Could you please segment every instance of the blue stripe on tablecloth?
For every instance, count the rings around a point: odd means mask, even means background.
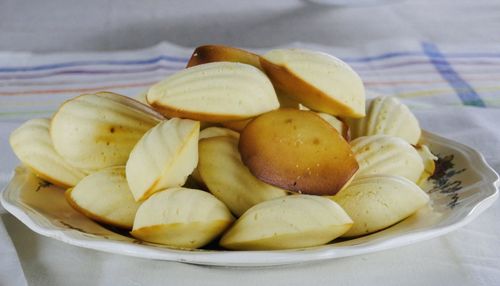
[[[130,66],[141,65],[154,64],[162,61],[166,61],[186,64],[189,59],[187,58],[177,57],[166,55],[160,55],[160,56],[148,59],[130,60],[100,60],[78,61],[67,62],[34,66],[14,67],[0,67],[0,73],[24,72],[37,71],[79,66],[100,65],[132,65]],[[342,60],[351,63],[361,63],[377,61],[406,56],[426,56],[421,52],[397,51],[399,52],[389,52],[374,56],[356,57],[343,57]]]
[[[98,65],[132,65],[130,66],[141,65],[154,64],[162,61],[166,61],[180,63],[187,63],[189,59],[187,58],[176,57],[167,55],[163,55],[156,57],[147,59],[131,60],[101,60],[79,61],[66,62],[54,64],[50,64],[34,66],[14,67],[0,67],[0,72],[5,73],[20,72],[39,71],[62,68],[81,66]],[[343,58],[344,61],[351,62],[368,62],[404,56],[419,55],[424,55],[420,52],[388,52],[380,55],[356,58]]]
[[[439,49],[434,43],[422,42],[422,48],[424,52],[429,58],[430,61],[443,78],[450,84],[457,94],[461,100],[464,105],[468,105],[480,107],[485,107],[485,104],[478,94],[453,68]]]
[[[188,58],[165,55],[161,55],[156,57],[147,59],[127,60],[99,60],[77,61],[66,62],[33,66],[0,67],[0,73],[25,72],[46,70],[70,67],[96,65],[128,65],[132,66],[141,65],[154,64],[163,61],[186,64],[188,62]],[[441,52],[438,57],[418,51],[395,51],[372,56],[356,57],[342,57],[343,60],[349,63],[364,63],[376,61],[381,61],[394,58],[409,56],[425,56],[433,58],[437,61],[443,59],[443,55]],[[500,53],[450,53],[446,54],[446,58],[485,58],[500,58]]]
[[[164,55],[152,58],[140,60],[101,60],[79,61],[67,62],[54,64],[40,65],[36,66],[16,67],[0,67],[0,72],[16,72],[37,71],[51,69],[70,67],[78,66],[99,65],[138,65],[153,64],[162,61],[167,61],[180,63],[184,64],[188,62],[188,58],[179,57]]]
[[[356,62],[368,62],[382,60],[399,57],[406,56],[416,56],[423,55],[422,52],[418,51],[419,52],[412,52],[406,51],[404,52],[392,52],[384,53],[379,55],[362,57],[343,57],[342,60],[353,63]]]

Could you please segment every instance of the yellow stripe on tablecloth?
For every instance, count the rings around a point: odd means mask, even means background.
[[[402,98],[424,97],[425,96],[447,95],[451,93],[455,93],[455,90],[451,88],[448,88],[444,89],[422,90],[417,91],[401,93],[397,93],[393,95]],[[481,87],[475,88],[476,91],[483,92],[489,92],[500,91],[500,86],[496,86],[492,87]]]

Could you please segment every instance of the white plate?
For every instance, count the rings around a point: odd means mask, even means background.
[[[2,193],[1,202],[5,208],[35,232],[77,246],[113,253],[145,258],[211,265],[234,266],[257,266],[278,265],[321,260],[350,256],[384,250],[413,243],[445,234],[466,224],[492,205],[498,196],[497,186],[499,182],[498,176],[486,162],[480,153],[462,144],[425,132],[424,139],[432,151],[445,161],[447,166],[438,178],[428,181],[424,189],[430,194],[431,200],[430,206],[401,222],[385,230],[366,236],[354,239],[334,242],[324,246],[310,248],[278,251],[177,250],[158,245],[143,243],[132,238],[112,231],[92,221],[75,211],[66,203],[62,190],[53,186],[47,186],[23,167],[18,168],[12,180]]]

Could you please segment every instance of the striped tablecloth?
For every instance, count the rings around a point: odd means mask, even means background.
[[[183,48],[166,43],[162,43],[151,48],[133,51],[97,53],[36,55],[20,53],[0,53],[0,121],[8,121],[50,115],[62,101],[82,93],[106,90],[132,96],[136,95],[155,82],[185,67],[192,49]],[[398,46],[381,43],[357,49],[330,48],[297,43],[289,46],[306,47],[322,50],[341,58],[353,67],[361,76],[367,89],[379,93],[398,96],[415,108],[443,105],[489,107],[500,107],[500,47],[484,47],[479,50],[474,47],[443,47],[427,42],[400,42]]]
[[[500,64],[500,46],[443,46],[428,42],[398,40],[351,48],[328,47],[297,43],[287,46],[312,48],[330,53],[349,63],[360,75],[371,94],[384,94],[398,96],[413,109],[424,128],[472,146],[481,151],[496,170],[500,170],[500,127]],[[0,53],[0,186],[6,184],[17,161],[8,144],[8,135],[24,120],[36,117],[48,117],[65,100],[82,93],[106,90],[134,97],[156,82],[185,67],[192,50],[167,43],[162,43],[153,47],[141,50],[116,52],[49,54]],[[500,242],[500,226],[498,222],[500,208],[497,204],[474,223],[445,237],[398,250],[376,254],[377,259],[394,269],[394,285],[429,285],[422,281],[458,285],[492,285],[500,280],[500,253],[497,249]],[[63,276],[72,271],[64,261],[77,262],[84,274],[99,270],[100,265],[119,265],[134,268],[124,273],[99,277],[101,284],[137,275],[137,263],[134,259],[90,252],[68,246],[72,252],[83,256],[64,256],[60,262],[51,258],[52,252],[64,252],[66,245],[37,237],[36,242],[47,247],[47,253],[38,251],[36,259],[44,262],[47,273],[57,272],[59,281],[86,281],[89,277]],[[361,264],[367,272],[377,271],[376,267],[367,265],[363,259],[345,259],[331,266],[305,266],[295,271],[259,271],[263,278],[283,273],[297,281],[303,278],[300,274],[303,268],[316,275],[330,275],[333,268],[342,268],[346,276],[359,277],[352,281],[363,281],[354,270]],[[6,231],[0,220],[0,264],[2,271],[11,278],[23,275]],[[22,244],[20,255],[24,271],[33,276],[49,280],[50,276],[36,276],[33,272],[41,271],[24,250],[32,247],[13,236],[14,243]],[[244,281],[257,282],[251,272],[198,270],[209,276],[218,273],[227,277],[246,277]],[[165,280],[156,272],[147,272],[146,264],[153,270],[160,266],[152,261],[140,260],[141,268],[151,283]],[[192,266],[177,264],[168,264],[170,268],[161,270],[173,274],[178,271],[188,271]],[[11,232],[24,236],[31,235],[11,221]],[[413,266],[393,262],[400,259],[401,255],[412,256]],[[99,264],[88,263],[99,255]],[[172,275],[170,279],[188,279],[185,277]],[[432,275],[437,270],[441,275]]]

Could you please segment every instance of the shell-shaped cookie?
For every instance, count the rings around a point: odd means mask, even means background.
[[[251,121],[241,134],[238,147],[243,162],[256,177],[263,181],[290,191],[304,194],[321,195],[333,195],[341,189],[357,171],[358,164],[348,142],[329,124],[313,112],[287,108],[269,112],[258,117]]]
[[[220,242],[221,246],[229,249],[252,250],[279,249],[301,248],[325,244],[346,232],[352,226],[352,221],[343,209],[333,201],[325,197],[308,195],[294,195],[263,202],[251,208],[241,216],[222,238]]]
[[[173,188],[158,192],[153,195],[142,204],[137,212],[131,234],[135,237],[145,241],[168,245],[173,247],[186,248],[196,248],[204,246],[220,234],[232,223],[234,219],[227,207],[210,193],[198,190],[185,188]]]
[[[274,89],[270,81],[263,72],[256,68],[246,64],[227,62],[215,62],[187,68],[152,86],[148,91],[147,100],[153,107],[168,117],[179,117],[211,122],[218,122],[243,119],[255,116],[279,107],[279,103]]]
[[[249,119],[240,120],[232,121],[226,121],[221,123],[222,125],[223,126],[229,129],[239,132],[243,131],[246,126],[247,126],[249,122],[253,120],[253,118],[249,118]]]
[[[162,122],[150,130],[141,138],[132,151],[126,165],[126,173],[129,186],[135,199],[139,201],[145,199],[155,192],[165,188],[178,187],[184,184],[196,166],[198,161],[198,150],[199,122],[187,119],[174,118]]]
[[[299,109],[300,105],[301,104],[292,97],[293,96],[287,95],[285,92],[278,90],[276,91],[278,100],[280,104],[280,108],[290,108]]]
[[[432,153],[427,145],[418,145],[415,147],[422,159],[424,166],[424,171],[418,181],[418,184],[421,184],[434,174],[435,170],[435,163],[438,159],[439,158]]]
[[[239,138],[240,134],[237,132],[227,128],[219,127],[209,127],[200,131],[199,138],[199,140],[207,138],[215,137],[220,136],[230,136],[235,138]]]
[[[342,237],[350,237],[368,234],[383,229],[396,223],[411,215],[419,209],[427,204],[429,198],[427,194],[423,191],[414,183],[403,177],[379,175],[379,176],[364,177],[356,179],[348,186],[335,195],[333,199],[344,209],[354,222],[354,225]]]
[[[9,142],[14,152],[21,162],[30,168],[33,172],[46,181],[65,188],[74,186],[87,175],[83,171],[76,168],[71,165],[62,157],[55,150],[53,146],[49,131],[50,124],[50,120],[45,118],[33,119],[26,122],[16,129],[10,136]]]
[[[301,49],[276,49],[270,51],[261,57],[261,65],[277,89],[292,97],[297,101],[314,110],[324,112],[335,115],[360,118],[365,115],[365,90],[362,81],[359,76],[351,67],[341,60],[330,55],[320,52]]]
[[[191,67],[212,62],[237,62],[251,65],[255,67],[260,69],[260,65],[259,60],[260,56],[251,52],[240,49],[234,47],[219,45],[204,45],[198,47],[194,50],[192,55],[188,62],[187,67]]]
[[[360,137],[350,142],[354,154],[359,165],[359,168],[356,174],[356,178],[379,174],[402,176],[414,182],[418,181],[424,170],[424,165],[421,157],[414,147],[404,140],[398,137],[383,135],[373,135]]]
[[[79,168],[89,170],[96,170],[111,166],[124,165],[133,147],[146,131],[153,127],[164,118],[150,108],[132,99],[116,94],[104,92],[93,94],[86,94],[73,98],[61,105],[51,120],[50,133],[56,151],[71,164]]]
[[[237,132],[227,128],[217,127],[209,127],[200,131],[199,138],[199,140],[207,138],[215,137],[220,136],[228,136],[233,137],[237,139],[239,138],[240,134]],[[198,169],[199,168],[195,168],[195,169],[191,175],[198,183],[204,184]]]
[[[372,100],[369,104],[367,111],[366,117],[359,119],[347,119],[351,134],[351,138],[380,134],[396,136],[402,138],[411,144],[416,145],[420,138],[421,134],[421,130],[417,119],[406,105],[400,102],[397,98],[389,96],[381,96]]]
[[[243,214],[246,210],[260,202],[287,195],[286,191],[277,187],[264,183],[251,174],[247,167],[242,163],[238,147],[238,139],[228,136],[226,137],[214,137],[200,140],[199,145],[199,160],[198,169],[202,179],[210,191],[214,195],[227,205],[230,210],[237,216]]]
[[[347,124],[336,117],[326,113],[317,113],[320,117],[326,121],[333,127],[348,141],[349,141],[349,128]]]
[[[65,196],[69,204],[74,208],[90,218],[99,222],[127,229],[132,228],[136,212],[141,204],[135,201],[129,189],[125,175],[125,168],[121,166],[119,167],[112,167],[101,170],[91,174],[83,179],[73,188],[66,191]]]

